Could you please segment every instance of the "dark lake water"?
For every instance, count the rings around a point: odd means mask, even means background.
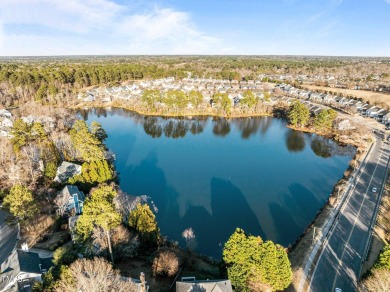
[[[332,141],[313,134],[306,134],[286,128],[284,121],[267,117],[228,120],[211,118],[179,119],[142,116],[131,112],[115,109],[109,111],[97,109],[81,113],[88,122],[99,121],[108,133],[107,145],[116,155],[116,168],[120,175],[120,186],[126,192],[133,195],[148,195],[158,209],[156,216],[162,234],[184,246],[183,231],[190,227],[194,230],[195,240],[191,243],[197,251],[216,258],[220,258],[223,244],[238,226],[248,232],[287,246],[295,241],[313,219],[318,211],[325,203],[335,184],[342,176],[355,152],[353,147],[342,147]]]

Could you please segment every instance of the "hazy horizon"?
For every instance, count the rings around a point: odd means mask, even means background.
[[[65,3],[60,0],[2,0],[0,15],[0,56],[6,57],[41,56],[69,56],[124,55],[129,56],[180,55],[273,56],[390,57],[390,16],[390,0],[355,1],[351,0],[325,0],[321,2],[305,0],[277,0],[273,1],[251,0],[243,2],[218,0],[210,2],[202,0],[195,1],[161,0],[148,1],[128,0],[69,0]]]

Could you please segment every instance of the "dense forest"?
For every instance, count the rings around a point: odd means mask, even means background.
[[[152,79],[172,76],[179,79],[189,76],[196,77],[207,77],[219,79],[240,80],[256,79],[265,74],[291,74],[295,75],[304,74],[318,75],[331,74],[346,76],[353,78],[372,78],[372,74],[377,74],[385,78],[389,78],[390,70],[389,59],[365,58],[294,57],[230,56],[147,56],[129,57],[123,56],[109,57],[49,57],[0,59],[0,104],[7,107],[16,105],[32,100],[48,104],[60,104],[68,102],[79,89],[92,86],[107,85],[116,85],[129,80]]]

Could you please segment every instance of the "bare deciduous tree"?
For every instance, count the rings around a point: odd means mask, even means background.
[[[360,286],[359,291],[366,292],[366,291],[373,292],[386,292],[390,291],[390,271],[386,269],[377,269],[373,270],[372,275],[367,278]]]
[[[120,225],[119,227],[111,231],[111,237],[114,253],[123,258],[129,257],[127,258],[133,257],[137,255],[140,242],[137,236],[132,235],[124,225]],[[97,254],[101,254],[107,251],[108,245],[106,234],[102,228],[96,226],[93,231],[92,237],[93,239],[93,245]]]
[[[129,280],[127,280],[120,276],[119,272],[113,269],[112,265],[103,258],[96,258],[92,260],[86,259],[80,259],[70,265],[68,272],[65,276],[60,279],[56,286],[56,291],[67,292],[81,291],[98,292],[105,291],[126,292],[124,291],[132,292],[138,291],[137,286]]]
[[[162,275],[166,275],[170,277],[174,276],[178,271],[179,270],[180,262],[179,258],[177,256],[173,251],[165,250],[166,251],[161,251],[155,258],[153,262],[153,271],[155,275],[157,274]]]

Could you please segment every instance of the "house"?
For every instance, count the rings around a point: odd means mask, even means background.
[[[344,97],[338,96],[337,96],[332,100],[336,103],[340,103],[340,102],[343,98]]]
[[[38,253],[29,251],[27,244],[22,244],[22,249],[17,249],[17,245],[19,238],[19,225],[9,225],[6,221],[10,214],[6,211],[0,209],[0,268],[1,272],[0,277],[0,292],[11,291],[32,291],[32,286],[35,281],[41,281],[42,274],[47,271],[52,264],[51,258],[42,259]]]
[[[330,94],[326,94],[323,99],[324,102],[332,102],[333,101],[335,97],[334,96]]]
[[[9,111],[4,109],[0,109],[0,117],[2,117],[11,118],[12,116],[12,115]]]
[[[389,111],[385,110],[380,111],[376,116],[375,119],[379,121],[379,122],[383,122],[383,118],[389,114]]]
[[[24,122],[29,125],[30,125],[34,122],[35,118],[33,116],[29,115],[30,116],[24,117],[21,118],[23,122]]]
[[[85,199],[84,193],[80,191],[76,186],[70,185],[66,185],[59,194],[55,197],[54,202],[58,208],[58,213],[62,216],[66,214],[74,214],[78,215],[82,213],[83,206]]]
[[[309,110],[311,114],[316,115],[323,109],[317,106],[314,106],[309,109]]]
[[[5,117],[0,117],[0,127],[9,127],[9,128],[13,127],[13,123],[9,118]]]
[[[100,101],[105,102],[111,102],[111,97],[107,96],[100,99],[102,100]]]
[[[367,116],[371,117],[375,117],[382,111],[384,110],[378,107],[374,106],[370,108],[369,108],[366,113],[367,115]]]
[[[182,278],[182,281],[180,281],[176,282],[176,292],[194,292],[198,291],[207,292],[233,292],[232,286],[230,280],[213,280],[199,281],[195,280],[195,277],[185,277],[187,278]]]
[[[68,179],[74,176],[75,175],[81,174],[82,167],[81,166],[81,165],[76,164],[65,161],[63,161],[61,165],[58,167],[56,176],[54,180],[55,181],[60,183],[64,183],[68,181]]]
[[[360,111],[362,115],[366,115],[367,111],[371,106],[368,104],[364,104],[360,107],[359,111]]]
[[[354,100],[350,102],[349,105],[352,106],[354,106],[358,111],[363,105],[363,103],[361,101],[357,100]]]
[[[83,98],[83,101],[86,102],[91,102],[96,100],[96,97],[92,94],[88,94],[87,96]]]
[[[386,113],[388,114],[383,115],[382,119],[382,123],[387,124],[389,124],[390,122],[390,112]]]

